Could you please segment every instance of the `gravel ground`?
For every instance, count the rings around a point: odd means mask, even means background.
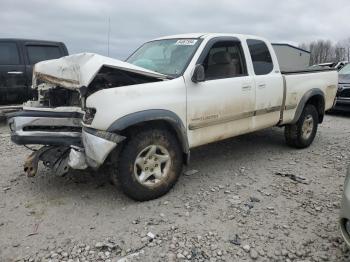
[[[172,191],[160,199],[142,203],[132,201],[123,195],[119,187],[111,184],[106,173],[73,172],[63,177],[55,177],[42,166],[34,179],[25,177],[22,170],[25,157],[31,152],[26,149],[12,144],[6,126],[0,126],[0,233],[0,261],[195,261],[349,261],[349,252],[341,238],[338,226],[338,213],[346,167],[349,161],[350,133],[350,115],[327,115],[312,146],[303,150],[290,149],[284,144],[283,129],[274,128],[208,145],[192,150],[191,163]]]

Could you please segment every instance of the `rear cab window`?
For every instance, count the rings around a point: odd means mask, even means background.
[[[265,75],[270,73],[273,69],[273,64],[270,52],[265,42],[260,40],[251,39],[247,39],[247,43],[250,53],[253,65],[254,71],[256,75]]]
[[[0,65],[19,65],[20,63],[20,57],[17,45],[15,42],[0,42]]]
[[[60,46],[48,45],[35,45],[27,44],[26,47],[29,63],[32,65],[41,61],[53,59],[56,59],[62,57],[63,53],[61,50]]]

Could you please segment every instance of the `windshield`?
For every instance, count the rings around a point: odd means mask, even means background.
[[[132,64],[160,73],[174,77],[176,77],[182,74],[197,48],[200,43],[199,39],[166,39],[164,40],[158,40],[146,43],[139,48],[136,52],[131,55],[126,61]]]
[[[350,64],[348,64],[344,66],[339,72],[339,74],[345,74],[343,75],[350,74]]]

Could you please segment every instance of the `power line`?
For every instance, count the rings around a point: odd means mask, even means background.
[[[109,51],[110,47],[109,49],[110,43],[110,29],[111,31],[110,24],[110,16],[108,19],[108,31],[107,46],[107,56],[109,56]]]

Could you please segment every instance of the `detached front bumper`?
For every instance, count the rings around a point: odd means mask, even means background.
[[[81,145],[81,121],[84,113],[76,112],[44,111],[25,110],[8,115],[8,122],[11,132],[11,140],[18,145],[30,145],[34,144],[49,145],[54,145],[58,146],[65,145]]]
[[[97,168],[102,165],[110,153],[125,137],[105,131],[98,130],[88,127],[82,126],[82,120],[83,114],[78,112],[33,111],[27,110],[10,115],[8,121],[11,131],[11,138],[14,143],[21,145],[35,144],[44,145],[41,149],[32,153],[28,158],[25,164],[25,170],[28,176],[35,176],[39,161],[43,161],[44,165],[52,169],[54,173],[61,175],[67,172],[69,168],[76,169],[85,169],[88,167]]]

